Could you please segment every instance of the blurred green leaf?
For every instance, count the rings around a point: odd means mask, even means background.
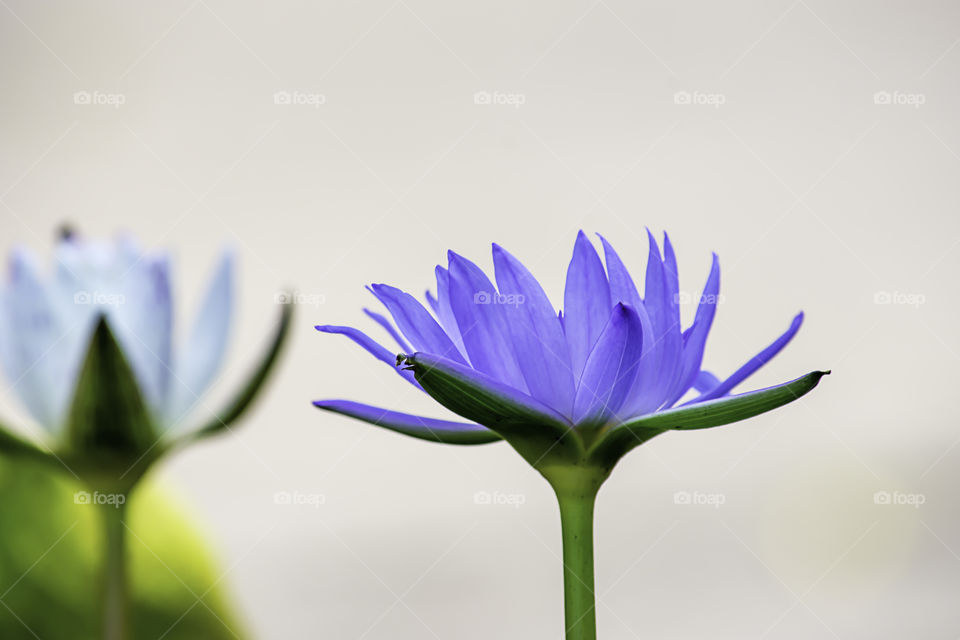
[[[99,593],[101,541],[100,520],[96,505],[82,504],[85,489],[65,474],[55,473],[36,463],[0,457],[0,634],[4,640],[97,640],[101,634]],[[220,579],[222,572],[211,559],[209,551],[183,513],[165,492],[147,479],[135,492],[129,506],[129,563],[132,583],[131,640],[221,640],[245,638],[247,633],[225,600]]]

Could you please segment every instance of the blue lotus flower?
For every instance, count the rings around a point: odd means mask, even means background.
[[[343,334],[396,370],[403,378],[470,422],[437,420],[345,400],[315,401],[318,408],[350,416],[415,437],[453,444],[478,444],[504,439],[548,480],[557,497],[562,520],[566,640],[596,640],[593,558],[593,517],[596,495],[619,459],[628,451],[664,431],[707,428],[745,419],[791,402],[814,388],[825,372],[816,371],[781,385],[736,395],[730,392],[781,350],[797,333],[804,317],[799,313],[785,332],[722,381],[702,367],[703,353],[719,299],[719,266],[715,255],[692,325],[682,330],[680,314],[681,297],[675,252],[666,234],[662,251],[651,233],[643,296],[612,246],[601,236],[606,266],[585,234],[580,231],[567,272],[562,313],[556,310],[533,275],[505,249],[493,244],[496,286],[475,263],[450,251],[447,267],[436,267],[437,296],[426,293],[432,313],[410,294],[385,284],[369,287],[393,319],[365,310],[395,340],[402,353],[398,356],[357,329],[345,326],[317,326],[321,332]]]
[[[83,241],[75,237],[64,238],[55,249],[55,273],[49,278],[43,274],[33,253],[22,249],[13,252],[10,263],[10,279],[0,298],[0,362],[17,395],[38,423],[53,433],[61,431],[88,345],[99,320],[104,317],[127,357],[149,410],[162,429],[176,423],[194,405],[218,373],[225,354],[233,310],[234,287],[233,258],[228,250],[221,255],[188,339],[175,350],[172,337],[173,311],[169,258],[163,253],[144,253],[129,236],[111,242]]]
[[[450,251],[447,267],[436,267],[437,296],[427,293],[428,309],[408,293],[382,283],[369,287],[394,320],[365,309],[366,313],[391,335],[403,353],[399,362],[389,350],[359,330],[344,326],[318,325],[318,331],[343,334],[389,365],[406,364],[400,375],[470,422],[462,423],[411,415],[346,400],[321,400],[314,405],[413,436],[449,443],[470,444],[506,439],[537,468],[586,460],[607,468],[631,448],[665,430],[703,428],[743,419],[785,404],[813,388],[823,373],[816,372],[771,388],[734,396],[729,393],[781,350],[799,330],[804,314],[797,314],[786,331],[722,381],[702,367],[704,349],[718,304],[720,273],[716,254],[690,327],[681,328],[681,295],[675,252],[665,233],[662,251],[649,231],[649,255],[642,294],[611,244],[601,237],[606,266],[585,234],[580,231],[567,272],[563,310],[558,313],[533,275],[503,247],[492,245],[496,285],[471,261]]]
[[[101,477],[121,470],[133,482],[140,473],[130,473],[130,463],[137,460],[140,472],[163,453],[192,439],[220,431],[248,405],[273,361],[285,335],[290,313],[287,308],[273,343],[260,367],[226,410],[219,412],[211,422],[192,431],[176,429],[190,414],[217,375],[224,359],[233,313],[233,256],[226,250],[219,259],[191,329],[178,344],[173,339],[173,304],[169,257],[164,253],[143,251],[131,238],[124,236],[110,242],[88,241],[66,232],[56,246],[54,273],[45,275],[32,252],[19,248],[11,254],[9,280],[0,291],[0,364],[13,390],[37,422],[45,429],[56,460],[77,473]],[[0,450],[42,455],[40,448],[0,427]]]

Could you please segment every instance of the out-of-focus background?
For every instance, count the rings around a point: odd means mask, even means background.
[[[311,399],[343,397],[441,417],[445,412],[345,339],[314,332],[314,323],[370,324],[360,310],[374,302],[363,285],[384,281],[420,294],[449,247],[490,266],[489,242],[496,241],[524,260],[558,302],[576,230],[604,233],[636,271],[646,261],[645,228],[669,231],[678,251],[682,289],[696,298],[715,250],[721,258],[724,297],[707,350],[706,366],[722,377],[783,331],[800,308],[807,322],[790,347],[749,382],[762,387],[820,368],[834,369],[813,394],[779,411],[727,428],[659,436],[624,459],[600,495],[597,528],[598,625],[604,638],[954,638],[960,633],[960,429],[955,390],[960,344],[956,327],[960,257],[960,11],[954,3],[787,0],[726,3],[625,1],[452,3],[435,1],[235,3],[222,0],[43,2],[0,0],[0,214],[3,252],[21,244],[48,253],[57,226],[68,220],[90,237],[130,230],[147,245],[174,251],[179,329],[190,320],[220,246],[233,245],[240,256],[239,303],[228,366],[204,409],[212,412],[257,356],[277,315],[276,292],[295,286],[299,305],[290,348],[263,400],[236,433],[186,451],[155,470],[156,480],[179,494],[216,553],[218,579],[252,638],[559,638],[562,629],[558,515],[549,487],[505,444],[456,449],[409,439],[312,408]],[[6,422],[30,423],[8,389],[0,407]]]

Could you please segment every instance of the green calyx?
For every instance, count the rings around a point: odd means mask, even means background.
[[[405,364],[425,391],[441,404],[458,414],[486,427],[504,439],[529,463],[550,480],[557,468],[595,469],[605,478],[620,459],[635,447],[666,431],[710,428],[746,419],[777,408],[801,397],[817,386],[820,379],[829,372],[815,371],[787,383],[773,387],[666,410],[603,425],[573,425],[567,419],[545,406],[539,407],[518,397],[515,391],[453,363],[419,353],[398,356],[398,362]]]

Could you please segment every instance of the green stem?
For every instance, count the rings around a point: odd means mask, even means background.
[[[124,500],[123,504],[104,504],[98,505],[102,515],[104,529],[103,572],[103,618],[104,640],[124,640],[127,636],[127,613],[128,587],[126,567],[126,527],[124,521],[126,496],[121,494]]]
[[[596,640],[595,592],[593,526],[595,501],[602,479],[597,480],[592,474],[585,476],[576,473],[551,483],[556,493],[560,509],[563,549],[565,618],[566,640]]]

